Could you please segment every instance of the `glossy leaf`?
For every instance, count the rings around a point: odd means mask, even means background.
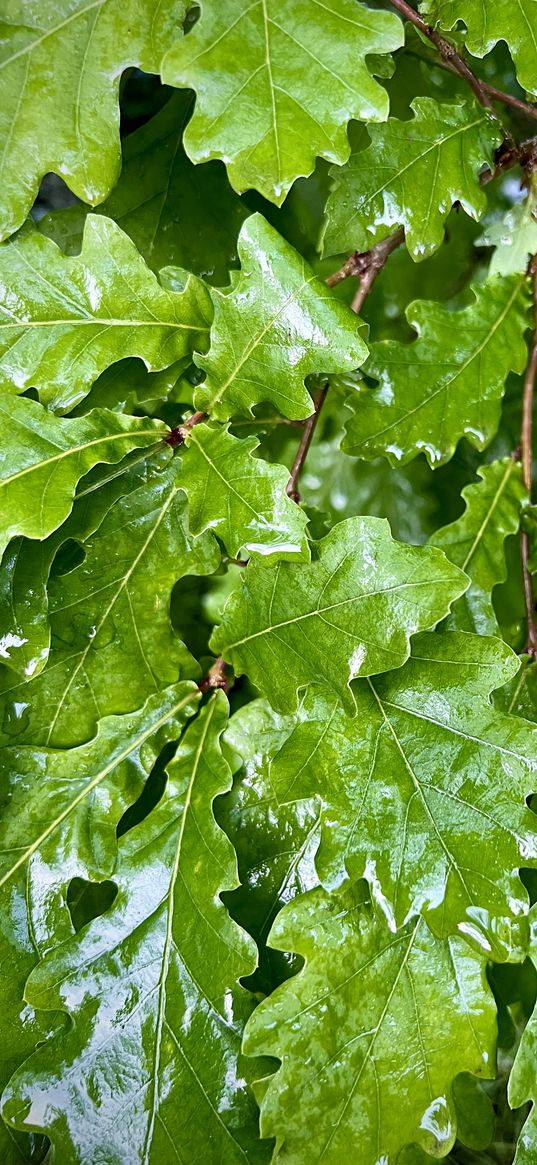
[[[490,264],[490,274],[508,275],[514,273],[525,273],[528,267],[529,260],[537,251],[537,189],[534,177],[528,179],[528,192],[526,198],[510,207],[501,221],[494,221],[486,228],[478,242],[486,246],[494,246]]]
[[[62,176],[77,196],[93,205],[103,201],[119,177],[120,159],[118,92],[122,71],[133,64],[149,72],[158,72],[160,61],[172,37],[179,35],[188,5],[184,0],[126,0],[101,0],[88,4],[81,0],[9,0],[2,13],[3,27],[0,82],[0,130],[3,185],[0,207],[0,238],[22,225],[35,199],[41,178],[50,170]]]
[[[409,635],[435,624],[467,586],[466,576],[432,548],[415,548],[393,541],[386,520],[373,518],[353,518],[334,526],[329,534],[318,543],[316,557],[309,565],[279,564],[269,572],[263,565],[249,564],[240,591],[233,593],[224,611],[223,622],[213,636],[213,649],[231,663],[238,674],[246,672],[279,712],[290,712],[297,708],[297,691],[313,682],[338,697],[352,716],[357,708],[350,682],[356,677],[400,667],[409,656]]]
[[[111,219],[91,214],[86,220],[81,255],[67,258],[53,242],[29,225],[0,248],[0,379],[4,391],[21,392],[30,387],[38,388],[43,403],[63,412],[75,407],[104,369],[124,357],[139,356],[152,372],[181,361],[189,363],[194,346],[204,346],[211,316],[207,293],[198,280],[191,278],[181,296],[164,290],[131,241]]]
[[[535,1071],[535,1063],[537,1051],[537,1013],[535,1010],[523,1033],[509,1081],[508,1090],[509,1105],[513,1108],[518,1108],[528,1101],[532,1103],[531,1111],[518,1139],[514,1161],[514,1165],[532,1165],[537,1151],[537,1126],[536,1111],[537,1093]],[[530,952],[533,964],[537,967],[537,913],[534,907],[532,912],[531,929],[531,943]]]
[[[143,418],[125,417],[112,411],[96,410],[86,417],[73,419],[58,418],[48,412],[38,403],[26,398],[19,399],[0,393],[0,548],[2,553],[11,538],[21,534],[29,538],[43,539],[60,526],[70,513],[77,483],[97,463],[116,463],[133,449],[156,447],[169,430],[162,423]]]
[[[467,505],[464,514],[454,522],[435,533],[429,543],[442,549],[446,556],[468,574],[472,582],[464,596],[456,602],[448,618],[447,626],[457,630],[476,631],[484,635],[497,634],[498,629],[492,601],[492,589],[507,577],[504,544],[506,538],[517,533],[520,525],[522,505],[526,499],[520,464],[512,458],[507,458],[479,468],[478,473],[481,480],[466,487],[461,493]]]
[[[313,410],[312,400],[303,382],[308,373],[341,372],[357,368],[368,354],[355,316],[336,299],[305,262],[259,214],[248,219],[242,227],[238,247],[242,273],[228,295],[213,289],[214,321],[211,331],[211,343],[207,356],[196,356],[196,362],[205,373],[205,381],[196,391],[196,407],[217,419],[226,420],[234,413],[250,414],[257,403],[270,402],[284,416],[297,419],[306,418]]]
[[[197,534],[211,528],[223,542],[229,554],[236,557],[242,549],[247,557],[251,554],[289,559],[309,559],[309,549],[305,537],[306,515],[285,493],[290,473],[282,466],[269,465],[261,458],[251,456],[259,443],[255,438],[238,439],[220,426],[201,424],[191,429],[187,436],[181,481],[188,499],[190,529]]]
[[[524,335],[526,327],[524,281],[518,276],[490,280],[473,288],[474,302],[457,313],[435,303],[416,301],[406,312],[409,324],[416,330],[418,337],[411,345],[385,340],[373,346],[365,371],[379,382],[378,388],[348,398],[353,414],[347,425],[344,449],[352,455],[369,458],[383,453],[392,464],[405,463],[423,451],[432,466],[448,461],[462,435],[477,449],[483,449],[495,434],[499,421],[502,395],[509,370],[522,373],[526,362]]]
[[[188,159],[182,145],[182,135],[192,111],[192,94],[177,93],[154,118],[124,139],[121,176],[113,191],[97,211],[116,221],[131,238],[149,266],[155,271],[171,264],[185,268],[220,286],[228,282],[228,268],[235,265],[237,236],[247,209],[230,188],[222,164],[213,162],[196,168]],[[55,241],[68,254],[79,252],[88,208],[80,205],[47,216],[40,224],[40,230]]]
[[[253,966],[253,948],[246,935],[231,921],[217,895],[237,883],[232,847],[214,821],[211,801],[231,784],[231,774],[218,740],[226,722],[226,696],[218,692],[188,729],[169,768],[169,783],[161,802],[147,820],[124,837],[114,878],[119,889],[113,908],[39,965],[26,988],[34,1006],[67,1010],[75,1021],[68,1034],[36,1053],[11,1083],[4,1100],[4,1118],[19,1126],[45,1129],[65,1165],[104,1155],[114,1165],[168,1161],[172,1145],[176,1157],[221,1165],[266,1161],[269,1154],[256,1147],[257,1134],[255,1112],[238,1059],[247,1001],[236,980]]]
[[[48,667],[27,686],[4,685],[4,723],[10,734],[43,744],[68,747],[92,736],[97,721],[101,716],[129,712],[142,704],[147,697],[177,679],[199,675],[199,667],[172,628],[170,617],[170,593],[177,580],[185,574],[210,574],[219,566],[220,554],[210,533],[196,540],[189,532],[180,469],[175,462],[140,485],[135,478],[109,511],[97,530],[84,544],[85,558],[76,568],[51,580],[48,590],[52,641]]]
[[[534,784],[537,761],[535,728],[524,721],[494,712],[489,693],[510,679],[518,668],[516,657],[501,641],[458,633],[422,635],[414,641],[412,658],[403,668],[354,686],[357,716],[350,721],[334,700],[305,701],[301,721],[273,760],[270,779],[280,804],[314,796],[323,807],[323,830],[317,865],[323,883],[331,888],[351,877],[364,877],[393,930],[421,912],[439,937],[459,930],[497,958],[515,957],[524,944],[524,926],[518,935],[517,919],[527,911],[527,895],[518,875],[519,865],[537,866],[537,834],[534,817],[524,803]]]
[[[419,97],[412,102],[412,121],[391,118],[384,126],[372,126],[368,132],[372,142],[367,149],[354,153],[344,169],[332,169],[333,186],[326,208],[326,224],[323,241],[325,253],[336,254],[352,250],[365,251],[375,242],[386,237],[398,226],[404,227],[406,244],[414,260],[424,259],[437,250],[443,241],[445,221],[454,202],[458,201],[467,213],[478,220],[487,208],[486,193],[479,183],[479,173],[485,163],[493,169],[494,149],[501,141],[497,128],[485,111],[474,103],[440,104],[431,98]]]
[[[484,960],[459,939],[436,941],[419,918],[395,935],[360,902],[360,884],[338,897],[316,889],[287,906],[279,915],[269,937],[272,945],[299,953],[307,962],[303,970],[259,1005],[248,1024],[244,1047],[248,1055],[276,1055],[283,1063],[266,1087],[261,1104],[261,1136],[276,1136],[280,1145],[278,1160],[299,1165],[320,1161],[333,1165],[354,1157],[363,1165],[394,1164],[400,1149],[413,1142],[436,1157],[447,1154],[456,1136],[456,1114],[452,1089],[454,1078],[463,1070],[489,1078],[494,1072],[495,1006],[486,980]]]
[[[240,192],[253,187],[279,206],[296,177],[312,173],[317,155],[341,165],[350,153],[346,129],[350,119],[385,120],[388,112],[387,94],[371,75],[365,58],[373,54],[385,54],[402,44],[402,28],[394,14],[377,12],[347,0],[334,0],[304,8],[299,0],[287,0],[283,5],[267,0],[252,4],[245,0],[228,0],[224,7],[216,0],[203,0],[200,18],[188,36],[176,42],[163,61],[162,76],[164,83],[197,91],[195,112],[185,134],[185,150],[196,164],[218,157],[225,161],[232,186]]]
[[[500,39],[506,41],[516,66],[517,76],[521,86],[533,94],[537,94],[537,67],[536,60],[537,38],[537,17],[533,0],[518,0],[514,6],[507,0],[452,0],[426,0],[421,6],[422,11],[444,29],[448,30],[461,20],[468,29],[464,44],[474,56],[482,57],[489,53]]]

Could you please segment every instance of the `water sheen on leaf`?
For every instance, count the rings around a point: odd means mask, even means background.
[[[111,909],[39,965],[26,988],[34,1007],[65,1009],[75,1021],[68,1033],[37,1052],[13,1079],[4,1099],[4,1117],[17,1126],[46,1131],[64,1165],[103,1158],[112,1165],[148,1165],[170,1160],[170,1144],[177,1159],[202,1161],[208,1165],[243,1165],[266,1162],[270,1151],[258,1145],[255,1110],[239,1058],[242,1030],[249,1003],[237,980],[254,967],[252,943],[227,914],[217,895],[238,883],[232,847],[213,819],[212,799],[230,787],[231,772],[218,743],[227,718],[227,700],[218,692],[187,730],[168,769],[169,781],[163,798],[147,820],[123,837],[114,879],[119,891]]]
[[[196,357],[196,362],[205,374],[204,383],[196,390],[196,407],[221,420],[227,420],[235,413],[250,414],[257,403],[269,402],[287,418],[304,419],[313,411],[312,399],[303,382],[309,373],[352,371],[364,362],[367,354],[359,323],[347,307],[339,302],[303,259],[260,215],[256,214],[247,219],[240,232],[238,248],[242,272],[229,294],[212,290],[214,316],[208,354]]]
[[[223,622],[213,635],[212,648],[230,662],[239,675],[245,671],[278,712],[291,712],[297,708],[298,690],[314,682],[338,697],[352,716],[357,708],[350,683],[354,678],[400,667],[409,656],[409,636],[434,624],[448,612],[450,604],[467,588],[467,577],[435,549],[410,547],[392,540],[387,520],[358,516],[338,524],[318,543],[314,560],[308,565],[281,563],[270,570],[252,562],[244,572],[241,589],[233,593],[224,610]]]
[[[350,151],[346,130],[350,119],[385,120],[388,112],[388,94],[369,72],[366,56],[388,53],[402,45],[403,29],[394,14],[371,10],[352,0],[314,0],[305,7],[299,0],[225,0],[202,0],[200,18],[189,35],[175,44],[164,59],[161,76],[166,84],[193,89],[197,92],[195,112],[185,134],[185,148],[190,158],[197,163],[221,157],[226,163],[231,183],[240,193],[253,187],[279,206],[296,177],[312,173],[317,155],[339,164],[347,160]]]
[[[271,1055],[284,1061],[274,1077],[261,1088],[261,1136],[277,1136],[281,1145],[277,1159],[290,1165],[341,1165],[342,1159],[359,1160],[361,1165],[394,1165],[400,1149],[413,1142],[436,1157],[447,1154],[456,1137],[456,1113],[452,1091],[453,1079],[463,1070],[488,1078],[494,1074],[495,1006],[485,975],[485,960],[458,938],[439,943],[419,918],[394,935],[363,903],[360,883],[337,896],[316,888],[284,908],[273,926],[269,941],[276,947],[297,952],[307,961],[303,970],[260,1004],[247,1025],[244,1047],[248,1055]]]
[[[516,5],[507,0],[438,0],[426,0],[420,6],[425,16],[448,31],[461,20],[468,29],[464,44],[473,55],[482,57],[489,53],[500,39],[506,41],[516,66],[517,76],[521,86],[533,94],[537,94],[537,15],[534,0],[517,0]]]

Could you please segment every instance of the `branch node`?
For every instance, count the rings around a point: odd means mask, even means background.
[[[231,686],[231,680],[227,672],[226,665],[222,657],[218,657],[215,661],[202,681],[198,685],[200,691],[204,693],[219,689],[227,692]]]

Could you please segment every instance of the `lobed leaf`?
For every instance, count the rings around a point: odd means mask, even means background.
[[[517,76],[521,86],[533,94],[537,94],[537,68],[536,61],[537,33],[537,17],[533,0],[517,0],[515,7],[506,0],[451,0],[426,0],[420,6],[425,15],[443,28],[448,30],[461,20],[466,27],[465,47],[475,56],[482,57],[491,51],[499,40],[506,41],[516,66]]]
[[[151,372],[163,369],[179,361],[188,365],[194,347],[205,344],[211,315],[207,292],[198,279],[190,279],[181,295],[164,290],[146,265],[131,239],[110,219],[90,214],[86,220],[80,256],[66,257],[55,244],[29,224],[0,248],[0,382],[4,391],[21,392],[31,387],[38,389],[42,403],[64,413],[82,400],[100,373],[114,362],[129,356],[139,356]]]
[[[404,227],[407,247],[414,260],[422,260],[436,251],[443,241],[445,220],[456,201],[475,219],[479,219],[487,208],[486,195],[479,182],[480,169],[486,164],[493,169],[495,147],[502,143],[497,126],[482,108],[468,101],[455,104],[439,103],[430,97],[417,97],[411,104],[413,118],[409,121],[390,118],[386,125],[369,127],[371,145],[353,154],[344,168],[332,170],[333,186],[327,202],[323,246],[326,254],[337,254],[352,250],[365,251],[374,243],[387,237],[394,227]]]
[[[400,667],[409,656],[409,636],[439,621],[467,585],[466,576],[432,548],[414,548],[392,540],[387,521],[370,517],[356,517],[337,524],[317,545],[316,557],[309,565],[281,563],[269,571],[261,564],[251,563],[243,573],[243,586],[231,595],[224,611],[222,623],[213,634],[212,648],[230,662],[238,674],[245,672],[278,712],[293,712],[297,707],[299,690],[314,683],[336,696],[353,716],[357,708],[350,684],[354,678]]]
[[[217,419],[226,420],[234,413],[251,414],[256,403],[269,402],[287,418],[304,419],[313,411],[311,396],[304,385],[305,376],[315,372],[341,372],[355,368],[364,361],[367,352],[356,317],[336,299],[308,265],[260,215],[256,214],[245,221],[239,237],[238,248],[242,272],[228,295],[213,289],[214,320],[209,351],[195,360],[205,374],[205,380],[195,392],[196,407]]]
[[[374,344],[364,371],[380,383],[376,389],[351,396],[347,402],[352,411],[343,445],[344,450],[356,456],[371,458],[383,453],[392,464],[404,464],[423,451],[432,467],[451,458],[462,435],[476,448],[483,449],[494,436],[499,424],[502,396],[509,371],[523,372],[526,361],[524,334],[527,327],[525,281],[519,275],[489,280],[472,288],[475,301],[461,311],[452,311],[437,303],[416,301],[406,310],[407,320],[419,336],[412,344],[388,340]]]
[[[389,101],[383,88],[372,77],[365,58],[373,54],[385,54],[400,47],[404,33],[395,15],[371,10],[350,0],[315,1],[305,9],[300,0],[285,0],[284,4],[269,0],[227,0],[225,7],[216,0],[202,0],[200,18],[187,37],[177,41],[165,56],[161,71],[164,83],[197,91],[195,112],[185,134],[185,150],[196,164],[218,157],[225,160],[231,184],[239,193],[253,187],[279,206],[296,178],[313,172],[317,154],[341,165],[350,154],[346,128],[350,119],[385,120]]]
[[[493,1074],[496,1011],[485,973],[485,960],[458,938],[439,943],[420,918],[394,934],[363,905],[360,883],[337,896],[318,888],[295,900],[280,913],[270,934],[271,945],[298,953],[307,961],[303,970],[260,1004],[247,1024],[244,1047],[247,1054],[277,1056],[283,1063],[271,1080],[261,1082],[261,1136],[277,1136],[280,1161],[299,1165],[322,1161],[330,1165],[355,1157],[363,1165],[394,1164],[400,1149],[412,1142],[437,1157],[448,1153],[456,1137],[456,1113],[452,1091],[454,1078],[463,1070],[487,1078]]]

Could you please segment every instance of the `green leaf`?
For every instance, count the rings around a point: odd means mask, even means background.
[[[355,697],[349,683],[356,677],[400,667],[409,656],[409,635],[433,625],[448,612],[449,606],[467,587],[466,576],[432,548],[415,548],[393,541],[386,520],[359,516],[337,524],[317,545],[316,557],[309,565],[281,563],[269,571],[263,564],[251,563],[243,573],[243,585],[227,602],[221,626],[213,633],[212,648],[230,662],[238,674],[245,672],[278,711],[291,712],[297,708],[297,691],[314,682],[339,698],[351,715],[356,711]]]
[[[475,56],[482,57],[491,51],[500,39],[506,42],[515,63],[517,76],[521,86],[533,94],[537,94],[537,66],[536,62],[537,40],[537,17],[533,0],[518,0],[515,6],[507,0],[463,0],[427,0],[419,6],[425,15],[444,29],[449,30],[460,20],[468,28],[464,46]]]
[[[241,274],[228,295],[213,289],[214,321],[211,331],[211,344],[207,355],[196,357],[196,362],[205,372],[205,381],[196,391],[196,407],[217,419],[226,420],[234,413],[250,414],[257,403],[270,402],[287,418],[305,419],[314,409],[303,379],[310,373],[351,371],[363,362],[368,352],[360,333],[360,324],[346,306],[338,302],[305,262],[260,215],[255,214],[245,221],[239,237],[238,249],[241,262]]]
[[[154,446],[167,435],[168,429],[163,423],[142,418],[126,417],[111,411],[95,410],[86,417],[73,419],[59,418],[49,413],[39,404],[29,399],[0,394],[0,551],[2,555],[10,539],[21,534],[29,538],[44,539],[62,524],[71,511],[76,487],[82,476],[99,463],[116,463],[133,449]]]
[[[489,693],[511,678],[519,666],[515,655],[501,641],[460,633],[424,634],[414,641],[412,659],[401,669],[353,686],[357,715],[351,721],[333,699],[307,698],[300,722],[272,762],[270,781],[280,805],[315,796],[323,807],[323,826],[317,868],[324,885],[332,889],[348,877],[364,877],[393,930],[420,912],[440,938],[456,931],[471,938],[495,958],[517,957],[526,935],[520,919],[527,911],[527,894],[518,876],[518,866],[537,866],[536,819],[524,803],[533,788],[537,763],[535,728],[524,721],[494,711]]]
[[[226,742],[240,758],[241,767],[235,778],[234,789],[218,802],[217,819],[229,837],[237,854],[240,884],[236,891],[226,895],[225,900],[234,918],[256,941],[259,951],[259,966],[251,985],[267,994],[296,968],[296,959],[266,947],[269,931],[280,908],[299,894],[319,884],[313,861],[320,837],[320,809],[315,803],[295,802],[284,807],[279,804],[270,780],[270,759],[284,743],[294,726],[295,718],[276,714],[265,701],[255,700],[239,710],[230,720],[225,738]]]
[[[444,226],[452,204],[458,200],[468,215],[478,220],[487,208],[486,195],[479,183],[479,172],[485,163],[493,169],[494,149],[501,141],[497,126],[483,109],[472,102],[441,104],[429,97],[418,97],[411,104],[414,119],[402,121],[392,118],[383,126],[370,126],[371,143],[367,149],[354,153],[345,168],[332,170],[334,184],[326,208],[326,223],[323,242],[325,254],[337,254],[352,250],[365,251],[375,242],[386,237],[396,226],[404,227],[407,247],[414,260],[424,259],[438,249],[444,239]]]
[[[4,391],[21,392],[30,387],[38,388],[43,403],[60,411],[69,411],[84,397],[99,374],[114,362],[129,356],[139,356],[150,371],[158,371],[178,361],[189,364],[193,347],[205,346],[211,308],[203,285],[192,276],[181,296],[163,289],[127,235],[110,219],[89,214],[85,224],[81,255],[67,258],[55,244],[30,225],[0,247],[0,378]]]
[[[3,777],[0,878],[0,956],[3,972],[0,985],[0,1007],[10,1038],[2,1042],[0,1056],[0,1084],[2,1089],[15,1069],[28,1057],[40,1040],[63,1024],[63,1017],[56,1012],[45,1014],[28,1005],[23,997],[26,978],[39,959],[73,933],[65,895],[72,877],[107,878],[113,871],[117,853],[116,826],[127,805],[135,799],[163,744],[178,737],[182,723],[194,713],[198,697],[194,684],[183,683],[151,699],[141,711],[130,717],[109,718],[101,722],[97,736],[90,743],[71,751],[14,747],[0,751]]]
[[[98,0],[90,4],[81,0],[10,0],[3,10],[0,94],[0,139],[3,144],[0,160],[3,176],[2,199],[0,205],[0,238],[14,231],[24,222],[36,197],[41,178],[50,170],[60,175],[79,198],[94,205],[106,197],[119,178],[120,156],[118,95],[121,73],[133,64],[150,73],[158,72],[160,61],[173,36],[180,35],[188,4],[183,0],[126,0]]]
[[[254,437],[238,440],[221,426],[201,424],[192,428],[187,434],[181,481],[188,498],[190,527],[195,535],[211,528],[223,542],[229,554],[235,557],[242,549],[247,556],[251,554],[289,559],[309,559],[309,548],[305,537],[306,515],[285,493],[289,472],[282,466],[270,465],[260,458],[251,456],[260,443]]]
[[[225,160],[231,184],[239,193],[253,187],[279,206],[296,177],[312,173],[317,155],[341,165],[350,155],[346,128],[350,119],[384,120],[389,112],[386,92],[371,76],[365,60],[371,54],[385,54],[401,46],[404,31],[394,14],[372,11],[349,0],[332,0],[303,7],[301,0],[289,0],[284,9],[274,0],[261,0],[253,5],[246,0],[227,0],[225,7],[216,0],[202,0],[200,19],[186,38],[177,41],[165,57],[161,70],[164,83],[197,91],[196,107],[184,139],[186,152],[196,164],[217,157]]]
[[[461,568],[471,579],[470,587],[464,596],[456,602],[448,618],[447,626],[453,630],[476,631],[484,635],[495,635],[499,631],[492,601],[492,589],[507,578],[504,544],[506,538],[517,533],[520,525],[522,506],[527,496],[522,481],[521,465],[511,457],[478,468],[479,481],[466,487],[461,493],[467,505],[464,514],[451,524],[436,532],[430,540],[430,544],[439,547],[451,561]]]
[[[488,225],[482,235],[477,241],[480,245],[496,247],[491,259],[489,271],[491,275],[506,275],[514,273],[526,273],[529,260],[537,251],[537,191],[535,178],[529,177],[527,197],[510,208],[500,221],[494,221]]]
[[[457,313],[433,302],[413,302],[406,311],[408,321],[419,336],[412,344],[383,341],[373,346],[365,371],[380,382],[378,388],[353,395],[347,402],[354,412],[348,423],[343,449],[356,456],[371,458],[383,453],[392,464],[404,464],[423,451],[432,467],[450,459],[462,435],[477,449],[483,449],[495,434],[499,423],[502,397],[508,372],[523,372],[527,356],[524,335],[527,326],[525,281],[518,276],[492,279],[472,288],[474,302]]]
[[[46,1131],[64,1165],[103,1156],[110,1161],[135,1163],[195,1159],[216,1165],[267,1161],[268,1155],[258,1144],[255,1111],[238,1057],[247,1001],[236,980],[254,966],[252,943],[229,918],[218,894],[237,884],[233,849],[212,815],[212,800],[231,785],[231,772],[218,743],[228,715],[224,693],[217,693],[187,730],[169,767],[169,784],[157,808],[122,840],[114,879],[119,890],[113,907],[36,968],[26,989],[34,1007],[64,1009],[72,1015],[73,1025],[65,1036],[39,1050],[12,1080],[4,1099],[3,1117],[16,1126]],[[128,1119],[128,1147],[124,1137]]]
[[[131,238],[147,263],[154,271],[171,264],[185,268],[220,286],[228,282],[228,267],[235,265],[237,235],[248,210],[230,188],[223,166],[215,162],[196,167],[188,159],[182,145],[182,136],[193,107],[192,94],[177,93],[154,118],[124,139],[121,177],[110,196],[97,212],[114,219]],[[66,210],[48,215],[40,224],[40,230],[55,241],[68,254],[79,252],[88,208],[80,204]]]
[[[452,1090],[454,1078],[463,1070],[487,1078],[493,1075],[496,1011],[486,977],[484,959],[458,938],[439,943],[419,918],[395,935],[361,903],[360,884],[339,896],[317,889],[291,903],[279,914],[270,936],[271,945],[298,953],[307,961],[303,970],[259,1005],[247,1025],[244,1048],[248,1055],[274,1055],[284,1062],[267,1086],[261,1106],[261,1136],[277,1136],[280,1147],[278,1160],[299,1165],[322,1161],[327,1165],[340,1165],[344,1159],[358,1159],[361,1165],[394,1165],[400,1148],[413,1142],[436,1157],[447,1154],[456,1136],[456,1113]]]
[[[48,590],[52,641],[48,667],[27,686],[4,686],[4,707],[10,734],[23,734],[23,740],[66,748],[90,737],[100,716],[130,712],[175,679],[199,676],[199,667],[173,630],[170,618],[170,595],[175,582],[185,574],[211,574],[219,565],[220,553],[210,533],[197,539],[189,533],[180,467],[175,462],[140,485],[135,477],[129,489],[116,501],[94,534],[84,542],[85,560],[74,569],[51,580]]]
[[[508,1098],[511,1108],[518,1108],[528,1101],[532,1102],[531,1110],[518,1139],[514,1161],[514,1165],[533,1165],[537,1151],[537,1093],[535,1067],[537,1052],[537,1007],[523,1033],[511,1073],[508,1086]],[[534,906],[531,917],[531,940],[530,953],[533,964],[537,967],[537,912]]]

